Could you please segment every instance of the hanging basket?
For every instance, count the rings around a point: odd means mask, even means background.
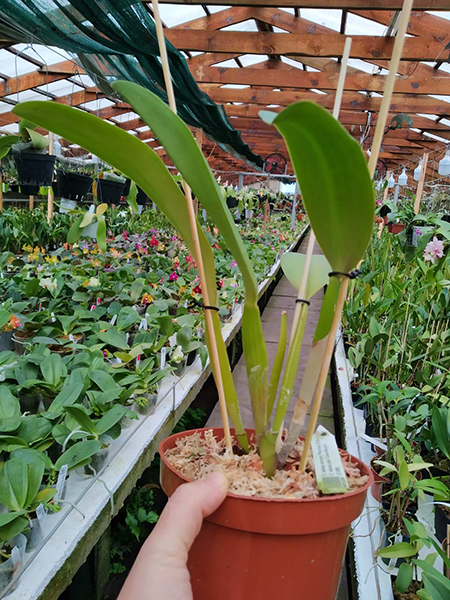
[[[99,203],[106,203],[116,205],[118,205],[123,194],[125,186],[125,182],[112,181],[103,179],[96,179],[97,185],[98,197]]]
[[[89,176],[76,173],[65,173],[61,170],[57,170],[56,175],[56,180],[53,184],[53,191],[56,196],[70,200],[80,201],[88,194],[92,186],[92,178]]]
[[[27,185],[48,186],[52,184],[54,164],[57,157],[47,154],[27,153],[20,153],[15,158],[15,162],[17,170],[19,185]]]

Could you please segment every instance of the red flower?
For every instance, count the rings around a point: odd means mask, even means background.
[[[154,247],[158,246],[158,240],[154,237],[156,236],[152,236],[150,242],[150,246],[152,247]]]
[[[193,292],[196,294],[201,294],[202,292],[201,287],[198,285],[193,288]]]

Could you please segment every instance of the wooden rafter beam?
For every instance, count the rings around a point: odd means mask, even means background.
[[[219,67],[205,67],[191,68],[191,72],[198,83],[211,83],[266,86],[276,88],[284,88],[282,87],[305,89],[317,88],[323,90],[335,90],[337,86],[338,74],[333,74],[318,72],[303,71],[298,68],[283,64],[283,69],[277,69],[268,64],[273,61],[265,61],[266,68],[263,75],[260,68],[246,67],[242,69]],[[407,79],[398,79],[395,89],[397,93],[450,95],[450,78],[437,76],[431,77],[413,76]],[[345,81],[345,91],[369,91],[383,93],[386,77],[383,75],[374,75],[362,72],[355,74],[348,74]]]
[[[333,107],[334,93],[320,94],[313,92],[295,92],[285,91],[275,92],[261,89],[255,90],[251,88],[237,89],[209,87],[208,84],[200,86],[207,92],[214,101],[220,103],[239,102],[247,104],[262,105],[267,106],[271,104],[285,106],[300,100],[309,100],[317,103],[328,109]],[[393,113],[418,113],[439,115],[450,117],[450,103],[429,97],[394,94],[389,110]],[[378,111],[381,103],[381,98],[377,97],[366,98],[363,94],[344,92],[342,103],[342,110],[367,111]]]
[[[213,31],[195,30],[165,29],[165,35],[178,49],[205,52],[242,53],[272,55],[282,55],[288,54],[324,57],[342,57],[346,36],[335,33],[326,35],[315,33],[306,35],[293,33],[287,35],[283,33],[260,32]],[[402,60],[417,61],[435,61],[442,55],[446,44],[450,42],[450,35],[444,40],[438,40],[433,36],[410,37],[405,39]],[[363,36],[352,36],[351,58],[366,59],[372,58],[389,60],[392,54],[394,39],[385,37]]]
[[[395,10],[401,10],[403,6],[403,0],[302,0],[299,4],[299,0],[229,0],[226,5],[233,6],[259,6],[282,7],[290,7],[294,8],[300,6],[303,8],[338,9]],[[414,4],[414,10],[450,10],[447,0],[416,0]],[[159,0],[164,4],[191,4],[195,5],[204,4],[204,0]],[[223,0],[209,0],[208,5],[223,5]],[[148,4],[148,0],[144,1]]]
[[[6,96],[31,89],[40,86],[44,86],[49,83],[60,80],[67,79],[67,77],[73,75],[76,70],[76,66],[70,61],[63,61],[63,62],[48,66],[48,74],[45,68],[40,69],[17,77],[11,77],[4,81],[0,81],[0,97]]]

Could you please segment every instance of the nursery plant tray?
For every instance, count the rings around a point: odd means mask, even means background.
[[[25,554],[24,568],[12,585],[15,589],[6,588],[0,598],[7,596],[8,600],[54,600],[62,593],[123,504],[143,472],[151,462],[161,441],[170,434],[176,424],[195,398],[211,373],[209,360],[203,371],[198,357],[179,379],[169,376],[163,379],[155,410],[125,429],[120,437],[112,443],[109,458],[100,472],[94,478],[86,479],[74,474],[67,481],[65,503],[59,513],[47,516],[43,528],[43,541],[33,552]],[[242,306],[240,306],[222,328],[222,334],[227,345],[231,342],[241,327],[242,315]],[[259,286],[259,296],[264,295],[280,268],[279,258]],[[309,226],[305,226],[298,238],[285,252],[291,251],[306,234]]]

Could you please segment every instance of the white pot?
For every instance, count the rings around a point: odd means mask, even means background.
[[[69,212],[70,211],[75,210],[77,206],[77,202],[73,200],[61,198],[59,212],[65,214]]]
[[[251,219],[253,216],[253,210],[245,209],[245,218],[247,219]]]

